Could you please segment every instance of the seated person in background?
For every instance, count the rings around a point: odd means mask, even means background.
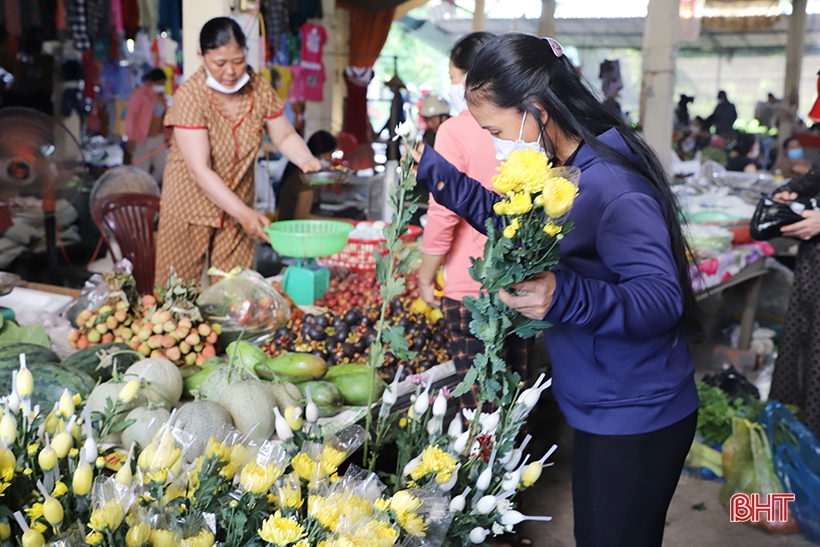
[[[310,185],[299,168],[291,162],[286,167],[283,174],[278,197],[278,220],[282,221],[289,220],[326,219],[327,217],[320,215],[321,193],[321,185]],[[338,141],[332,134],[324,130],[319,130],[308,139],[307,146],[315,157],[319,159],[324,170],[330,168],[333,154],[337,149]],[[350,207],[337,212],[337,216],[359,217],[363,214],[358,208]],[[347,220],[339,217],[334,220]]]
[[[423,142],[432,147],[435,145],[435,136],[442,123],[450,118],[450,106],[443,97],[431,95],[424,99],[419,110],[420,115],[424,120],[426,124],[426,128],[423,135]]]
[[[784,178],[793,179],[801,175],[808,173],[811,167],[810,163],[804,159],[804,154],[803,149],[797,137],[791,136],[784,141],[781,152],[778,156],[776,161],[772,169],[775,173],[779,170]]]
[[[738,136],[734,148],[730,154],[730,158],[726,166],[726,170],[753,174],[757,172],[756,158],[759,154],[759,144],[755,136],[743,133]]]

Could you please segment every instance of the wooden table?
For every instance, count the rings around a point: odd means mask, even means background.
[[[763,276],[768,272],[765,257],[752,263],[724,282],[696,293],[696,299],[701,300],[735,286],[744,285],[745,289],[745,301],[740,324],[740,334],[738,342],[738,349],[745,350],[749,349],[754,328],[754,321],[763,280]]]

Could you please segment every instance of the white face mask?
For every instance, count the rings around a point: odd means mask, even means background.
[[[165,85],[155,85],[151,86],[152,91],[156,94],[162,93],[164,94],[166,87]]]
[[[204,64],[207,75],[206,85],[210,88],[225,94],[234,94],[240,90],[249,82],[250,78],[249,72],[245,71],[237,83],[233,88],[227,88],[214,78],[206,66]]]
[[[464,84],[451,84],[449,92],[449,100],[451,107],[458,113],[460,113],[467,109],[467,105],[465,95],[465,88]]]
[[[492,135],[493,144],[496,151],[496,160],[505,161],[513,151],[530,149],[544,153],[544,149],[540,144],[541,138],[540,134],[538,141],[534,143],[528,143],[522,140],[524,126],[528,112],[525,112],[523,117],[519,136],[516,141],[504,140]]]

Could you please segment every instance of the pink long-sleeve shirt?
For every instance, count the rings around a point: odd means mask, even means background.
[[[436,202],[431,195],[427,214],[428,218],[424,233],[422,248],[424,253],[437,256],[448,255],[444,268],[444,295],[448,298],[461,301],[465,296],[477,296],[481,285],[472,279],[469,273],[470,259],[483,256],[484,246],[487,238],[471,227],[466,221]],[[435,149],[448,161],[468,176],[477,180],[488,189],[493,190],[492,179],[500,163],[496,158],[496,153],[489,132],[480,127],[471,114],[466,110],[457,116],[448,120],[441,125],[436,136]]]

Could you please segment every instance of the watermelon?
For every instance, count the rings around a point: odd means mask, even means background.
[[[119,343],[104,343],[78,351],[65,359],[61,364],[65,366],[71,366],[84,372],[93,378],[104,382],[112,379],[113,361],[117,362],[117,370],[122,373],[131,365],[139,360],[140,356],[133,353],[123,353],[105,361],[105,368],[98,368],[101,362],[100,356],[102,351],[107,355],[120,351],[132,352],[131,348],[125,344]]]
[[[55,363],[60,363],[60,357],[50,349],[36,344],[22,343],[15,343],[0,346],[0,369],[4,369],[7,364],[12,364],[15,368],[19,368],[19,355],[22,353],[26,354],[27,362],[33,362],[44,363],[48,362]]]
[[[88,396],[96,383],[89,375],[73,367],[66,367],[52,363],[45,362],[30,362],[26,363],[34,378],[34,392],[32,396],[32,406],[39,404],[42,411],[49,412],[53,407],[55,402],[59,401],[64,389],[68,388],[72,394],[79,393],[84,399]],[[13,371],[19,369],[19,362],[17,368],[6,365],[0,368],[0,396],[8,395],[11,390],[12,377]]]

